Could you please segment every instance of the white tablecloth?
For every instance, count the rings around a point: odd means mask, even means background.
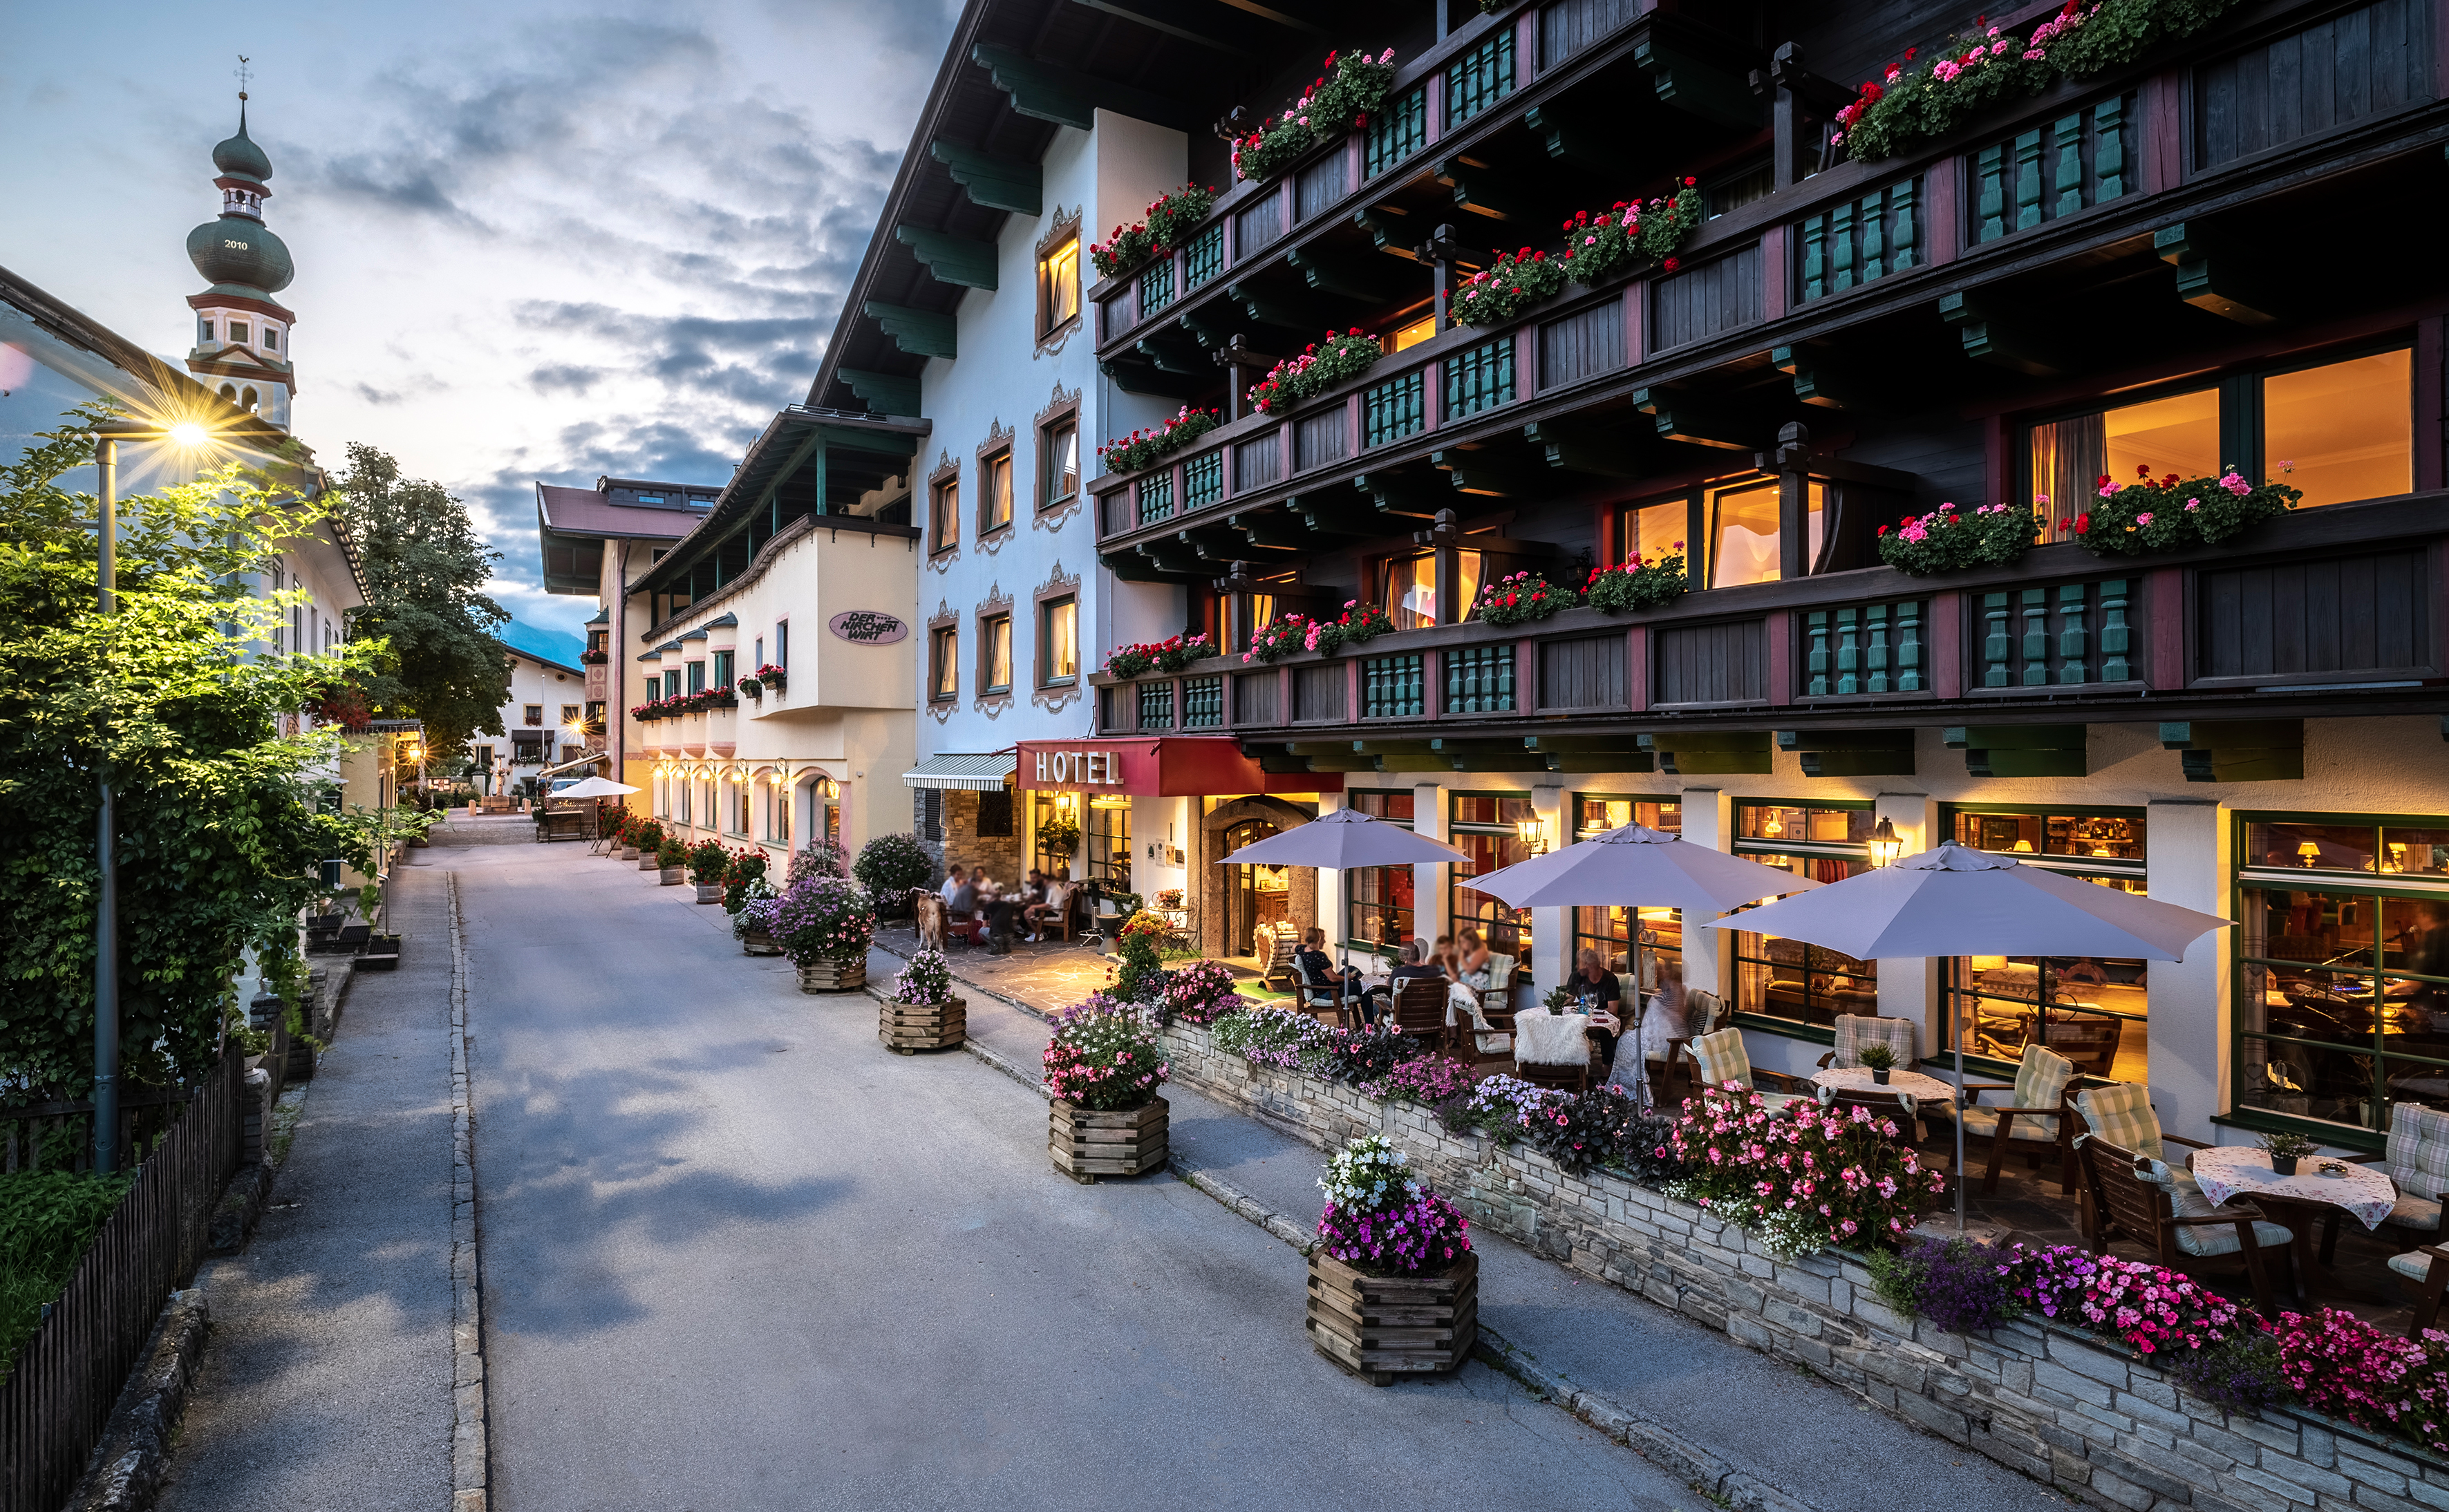
[[[2377,1167],[2341,1161],[2346,1173],[2342,1177],[2325,1177],[2318,1173],[2323,1159],[2334,1158],[2307,1157],[2299,1161],[2298,1176],[2281,1177],[2273,1172],[2267,1153],[2257,1147],[2216,1147],[2193,1152],[2190,1167],[2205,1195],[2216,1205],[2239,1196],[2248,1199],[2270,1196],[2339,1206],[2359,1218],[2369,1229],[2376,1228],[2390,1213],[2398,1196],[2393,1181]]]
[[[1952,1107],[1956,1091],[1951,1084],[1921,1073],[1900,1069],[1892,1071],[1889,1083],[1883,1088],[1875,1082],[1872,1071],[1866,1067],[1832,1068],[1816,1071],[1810,1079],[1817,1085],[1857,1090],[1885,1091],[1910,1094],[1919,1109]]]
[[[1586,1036],[1591,1021],[1587,1014],[1552,1014],[1541,1009],[1528,1009],[1515,1016],[1516,1040],[1514,1049],[1517,1062],[1541,1064],[1569,1065],[1588,1063],[1591,1047]]]

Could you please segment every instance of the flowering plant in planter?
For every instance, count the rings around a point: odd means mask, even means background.
[[[791,854],[786,871],[786,885],[811,875],[845,876],[851,874],[847,852],[839,843],[827,840],[813,840]]]
[[[730,852],[718,840],[706,839],[690,846],[687,854],[692,883],[701,887],[721,885],[724,881],[733,859]]]
[[[1449,307],[1456,324],[1483,327],[1512,323],[1531,307],[1559,293],[1570,278],[1563,259],[1549,259],[1544,252],[1524,247],[1514,253],[1501,256],[1493,263],[1469,277],[1456,290]]]
[[[677,836],[666,834],[661,838],[655,849],[656,859],[659,869],[668,871],[683,868],[689,863],[689,848]]]
[[[1988,1332],[2023,1315],[2024,1305],[2015,1297],[2012,1265],[2004,1264],[1998,1251],[1963,1238],[1940,1239],[1924,1235],[1909,1238],[1899,1250],[1875,1252],[1867,1261],[1880,1297],[1901,1315],[1924,1317],[1943,1330],[1958,1333]]]
[[[608,660],[608,653],[601,649],[588,649],[581,653],[580,658],[582,664],[588,665],[606,664]]]
[[[659,821],[649,817],[640,816],[629,830],[626,844],[637,847],[642,853],[659,853],[664,837],[664,832]]]
[[[779,690],[787,683],[787,671],[783,666],[773,664],[762,664],[755,669],[753,676],[766,686]]]
[[[1617,567],[1593,567],[1583,591],[1584,602],[1594,608],[1610,613],[1651,609],[1675,601],[1689,588],[1684,544],[1678,542],[1672,554],[1664,554],[1653,562],[1636,553]]]
[[[1364,51],[1331,51],[1323,62],[1324,72],[1285,111],[1232,143],[1232,163],[1237,179],[1254,182],[1273,177],[1318,144],[1363,124],[1382,102],[1395,75],[1392,48],[1374,59]]]
[[[1290,1071],[1307,1070],[1324,1030],[1309,1014],[1283,1008],[1262,1006],[1224,1016],[1213,1028],[1213,1043],[1221,1053],[1241,1056],[1252,1064]]]
[[[744,943],[752,936],[762,936],[769,940],[774,938],[776,930],[776,916],[780,904],[780,894],[762,879],[750,886],[747,896],[741,907],[733,915],[732,927],[735,940]]]
[[[1049,1095],[1091,1111],[1117,1112],[1143,1108],[1155,1100],[1169,1072],[1154,1029],[1126,1006],[1097,996],[1065,1012],[1041,1056]]]
[[[2449,1337],[2431,1330],[2420,1343],[2385,1332],[2342,1310],[2324,1309],[2313,1315],[2286,1314],[2278,1332],[2279,1373],[2287,1389],[2309,1407],[2371,1430],[2400,1434],[2436,1453],[2449,1452]]]
[[[936,948],[929,947],[917,951],[893,981],[891,998],[895,1001],[915,1005],[948,1005],[954,1001],[953,978],[947,958]]]
[[[1946,1186],[1939,1172],[1922,1170],[1918,1153],[1895,1142],[1900,1131],[1895,1122],[1858,1106],[1842,1113],[1802,1101],[1772,1110],[1759,1095],[1733,1083],[1688,1100],[1668,1145],[1692,1175],[1668,1188],[1671,1194],[1710,1209],[1760,1236],[1773,1253],[1793,1259],[1831,1247],[1865,1249],[1897,1242]]]
[[[1252,661],[1271,662],[1305,649],[1318,649],[1323,624],[1297,612],[1287,611],[1253,632],[1249,647],[1240,659],[1245,663]]]
[[[1348,644],[1360,644],[1396,629],[1391,617],[1377,604],[1359,601],[1346,601],[1343,611],[1335,621],[1320,622],[1319,648],[1330,650]]]
[[[1447,1200],[1410,1177],[1407,1157],[1378,1135],[1350,1141],[1329,1160],[1326,1176],[1318,1183],[1326,1196],[1319,1229],[1320,1244],[1326,1254],[1369,1274],[1440,1273],[1470,1252],[1467,1219]]]
[[[1216,199],[1214,188],[1187,185],[1159,197],[1147,206],[1143,220],[1130,226],[1116,226],[1109,239],[1090,246],[1091,261],[1102,278],[1111,278],[1130,270],[1153,257],[1165,257],[1181,244],[1184,235],[1206,217]]]
[[[1481,622],[1501,627],[1547,618],[1563,609],[1578,605],[1581,596],[1572,589],[1561,587],[1526,569],[1483,584],[1474,607]]]
[[[2254,486],[2231,467],[2219,477],[2181,480],[2172,472],[2153,480],[2148,466],[2138,468],[2138,480],[2121,487],[2104,474],[2088,510],[2059,522],[2059,531],[2070,534],[2097,555],[2142,555],[2224,544],[2261,521],[2292,510],[2303,497],[2300,489],[2275,481]],[[2292,472],[2292,461],[2278,464],[2282,473]]]
[[[1244,395],[1260,412],[1273,412],[1282,406],[1311,396],[1367,372],[1384,353],[1379,341],[1355,327],[1342,334],[1328,333],[1321,341],[1309,344],[1302,353],[1279,361]]]
[[[1881,80],[1863,84],[1857,99],[1838,112],[1830,141],[1856,162],[1870,162],[1893,156],[1917,143],[1947,134],[1977,112],[1996,103],[2039,92],[2049,85],[2052,73],[2043,51],[1994,26],[1968,35],[1952,36],[1917,67],[1919,48],[1907,48],[1902,61],[1888,67]]]
[[[2053,1246],[2035,1251],[2019,1244],[2012,1247],[2005,1262],[2015,1302],[2025,1310],[2072,1327],[2116,1338],[2144,1354],[2203,1348],[2250,1325],[2237,1306],[2179,1273],[2155,1265],[2094,1254],[2078,1246]]]
[[[1660,263],[1670,274],[1680,267],[1675,254],[1705,217],[1705,204],[1695,178],[1683,179],[1672,197],[1615,201],[1606,212],[1581,211],[1563,224],[1566,246],[1558,260],[1568,279],[1590,288],[1645,260]]]
[[[1470,1092],[1474,1083],[1472,1068],[1446,1055],[1433,1054],[1398,1063],[1382,1076],[1359,1083],[1358,1090],[1368,1096],[1389,1101],[1406,1101],[1433,1107]]]
[[[1099,453],[1100,464],[1109,474],[1136,471],[1150,466],[1223,423],[1221,411],[1214,410],[1191,411],[1186,405],[1157,427],[1134,431],[1124,438],[1100,445]]]
[[[1160,948],[1169,927],[1161,916],[1142,910],[1133,912],[1117,931],[1115,974],[1110,985],[1115,998],[1128,1003],[1149,1003],[1161,996],[1168,977],[1161,965]],[[1071,843],[1078,843],[1075,827]]]
[[[1922,516],[1906,516],[1893,526],[1883,525],[1877,529],[1877,547],[1883,562],[1908,575],[1923,576],[1987,564],[1999,565],[2017,561],[2031,544],[2034,526],[2031,513],[2005,504],[1981,506],[1966,512],[1948,503]]]
[[[1449,1099],[1437,1105],[1440,1120],[1450,1132],[1460,1133],[1475,1128],[1488,1133],[1500,1143],[1510,1143],[1527,1134],[1532,1117],[1558,1095],[1511,1075],[1494,1075],[1481,1081],[1462,1096]]]
[[[1215,653],[1205,631],[1195,635],[1176,635],[1161,642],[1132,644],[1116,649],[1109,658],[1104,670],[1116,677],[1135,678],[1152,669],[1172,673],[1181,671],[1192,663]]]
[[[1621,1087],[1606,1085],[1544,1102],[1520,1120],[1523,1139],[1565,1171],[1579,1176],[1599,1165],[1613,1167],[1649,1185],[1663,1186],[1688,1174],[1671,1142],[1675,1120],[1641,1107]]]
[[[2096,73],[2131,61],[2163,39],[2188,36],[2205,28],[2241,0],[2098,0],[2087,6],[2080,0],[2066,0],[2058,13],[2033,30],[2028,48],[2041,52],[2052,70],[2076,75]]]
[[[1197,960],[1170,970],[1154,1005],[1157,1023],[1161,1027],[1178,1021],[1205,1027],[1247,1006],[1246,1001],[1239,994],[1231,968],[1220,962]]]
[[[740,695],[746,697],[761,699],[764,690],[762,680],[753,675],[742,676],[735,685]]]
[[[762,887],[772,890],[767,881],[768,860],[762,850],[751,847],[730,852],[722,880],[725,888],[724,906],[727,911],[737,914],[753,894],[751,890]]]
[[[796,966],[827,960],[841,961],[863,960],[874,934],[877,911],[868,892],[854,882],[837,876],[813,875],[795,880],[782,894],[776,915],[774,937]]]
[[[1382,1021],[1360,1028],[1323,1026],[1314,1056],[1315,1074],[1347,1085],[1358,1086],[1389,1074],[1398,1064],[1419,1058],[1425,1051],[1421,1043],[1390,1022]]]

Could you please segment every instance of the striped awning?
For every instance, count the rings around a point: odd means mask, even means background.
[[[1016,769],[1016,754],[1011,751],[984,754],[943,754],[929,757],[903,775],[904,783],[909,787],[974,791],[1002,791]]]

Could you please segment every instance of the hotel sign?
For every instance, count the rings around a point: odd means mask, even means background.
[[[1034,748],[1034,780],[1031,786],[1056,788],[1074,786],[1120,787],[1126,782],[1122,773],[1122,753],[1111,749],[1081,749],[1066,747]]]
[[[1101,740],[1019,741],[1016,747],[1015,785],[1020,791],[1115,794],[1138,796],[1229,796],[1248,794],[1340,792],[1343,780],[1340,774],[1267,774],[1241,752],[1238,740],[1228,737],[1165,737]]]
[[[855,643],[882,645],[899,641],[908,634],[908,624],[896,616],[878,611],[848,611],[832,616],[828,628],[836,637]]]

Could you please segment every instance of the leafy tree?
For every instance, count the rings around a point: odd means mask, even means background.
[[[357,546],[367,584],[368,604],[350,616],[353,636],[387,641],[390,650],[365,692],[383,714],[421,718],[430,767],[454,760],[472,733],[505,734],[498,711],[511,693],[508,662],[495,632],[511,617],[481,590],[499,557],[479,537],[462,503],[434,481],[404,479],[392,456],[368,445],[351,443],[348,472],[339,481],[339,514]]]
[[[0,1102],[38,1094],[80,1096],[91,1079],[99,774],[112,781],[119,881],[123,1072],[135,1083],[164,1083],[198,1073],[216,1056],[233,980],[248,948],[294,945],[294,914],[315,894],[314,865],[343,843],[311,802],[318,771],[339,753],[337,733],[282,736],[278,717],[315,705],[331,686],[369,666],[377,648],[352,644],[327,656],[251,657],[304,594],[250,597],[244,581],[283,541],[314,527],[319,509],[282,496],[236,468],[125,504],[119,518],[116,615],[97,613],[93,496],[67,492],[57,480],[91,459],[93,408],[71,429],[49,433],[0,473]]]

